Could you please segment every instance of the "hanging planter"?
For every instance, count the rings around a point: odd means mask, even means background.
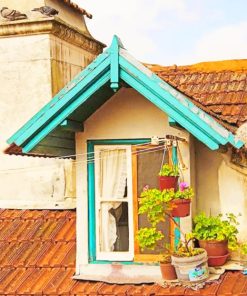
[[[161,169],[159,173],[159,186],[160,190],[172,189],[177,190],[178,185],[179,171],[178,166],[175,166],[177,165],[172,166],[168,164],[164,164]]]
[[[171,202],[172,208],[173,208],[171,212],[172,217],[186,217],[190,215],[190,206],[191,200],[189,199],[176,199]]]
[[[194,193],[192,188],[188,186],[189,185],[185,182],[181,182],[179,185],[179,190],[174,193],[174,197],[171,202],[172,209],[171,212],[172,217],[186,217],[190,215],[190,208],[191,198],[193,197]]]
[[[159,186],[160,190],[172,189],[176,190],[178,185],[178,176],[174,177],[176,176],[159,176]]]

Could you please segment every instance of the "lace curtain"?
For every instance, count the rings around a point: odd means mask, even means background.
[[[99,172],[99,192],[101,201],[113,199],[120,199],[124,197],[125,190],[126,184],[127,174],[126,149],[115,149],[113,150],[104,150],[100,151],[99,160],[100,167]],[[100,239],[101,251],[105,252],[109,252],[114,251],[114,245],[116,241],[117,237],[117,228],[116,224],[121,215],[121,202],[115,202],[107,201],[105,202],[101,202],[101,216],[100,235]],[[111,211],[113,209],[117,209],[113,215]]]

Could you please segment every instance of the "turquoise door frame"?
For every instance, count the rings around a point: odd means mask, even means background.
[[[101,261],[96,261],[96,228],[95,221],[96,223],[95,210],[95,175],[94,152],[94,146],[97,145],[134,145],[150,143],[151,139],[115,139],[93,140],[87,140],[87,148],[88,156],[87,158],[88,162],[87,166],[88,172],[88,216],[89,226],[88,230],[89,236],[89,243],[88,247],[89,253],[89,263],[105,263]],[[110,263],[107,260],[106,263]]]
[[[96,226],[95,221],[96,223],[95,210],[95,172],[94,153],[94,149],[95,145],[131,145],[146,144],[151,142],[151,138],[143,138],[141,139],[113,139],[91,140],[87,140],[87,159],[88,181],[88,235],[89,238],[88,243],[89,259],[89,263],[109,263],[109,261],[96,261]],[[172,153],[173,157],[173,162],[176,163],[178,162],[177,157],[177,151],[174,146]],[[175,232],[175,245],[177,245],[180,235],[179,231],[176,227]],[[134,264],[134,262],[121,262],[127,264]],[[176,222],[179,223],[180,219],[176,217]]]

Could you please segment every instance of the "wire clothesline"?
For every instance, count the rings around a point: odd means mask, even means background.
[[[22,172],[26,171],[39,170],[55,167],[57,167],[57,162],[56,164],[46,165],[27,167],[17,168],[0,170],[0,173],[15,172],[21,171]],[[87,152],[85,153],[72,155],[77,157],[79,156],[81,157],[86,156],[87,160],[72,160],[73,165],[74,164],[79,164],[88,163],[88,164],[92,163],[96,160],[104,159],[101,157],[93,157],[95,156],[95,152]],[[147,148],[142,149],[138,151],[132,151],[131,154],[136,155],[137,155],[159,151],[168,149],[169,148],[165,145],[161,146],[154,146]],[[146,142],[148,143],[131,145],[133,147],[144,146],[149,145],[152,143],[150,142]],[[64,157],[58,157],[54,159],[60,160],[64,160],[70,156],[62,156]],[[114,155],[110,157],[115,157]]]

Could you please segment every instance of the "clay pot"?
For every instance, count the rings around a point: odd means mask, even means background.
[[[160,268],[162,276],[163,279],[166,280],[173,280],[177,279],[176,271],[175,270],[174,266],[170,263],[168,263],[160,262]]]
[[[208,264],[210,267],[221,266],[225,264],[229,256],[229,253],[225,254],[227,255],[219,256],[208,256]]]
[[[177,177],[173,176],[159,176],[159,187],[161,191],[167,189],[172,189],[176,190],[178,186],[178,175]]]
[[[207,251],[208,256],[223,256],[227,254],[228,254],[228,241],[226,240],[219,241],[215,240],[199,240],[199,246]]]
[[[185,217],[190,215],[190,206],[191,200],[189,199],[174,199],[176,200],[172,200],[171,204],[173,208],[171,212],[171,215],[174,217]]]

